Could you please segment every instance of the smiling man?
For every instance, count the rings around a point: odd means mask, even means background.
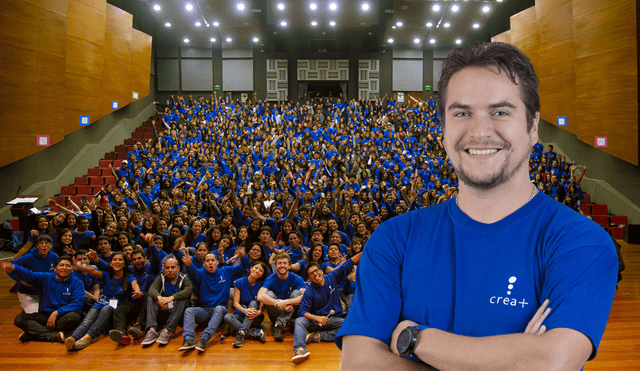
[[[539,103],[537,78],[530,61],[515,47],[500,42],[455,50],[444,62],[439,87],[439,107],[446,151],[460,179],[459,196],[450,201],[401,215],[380,225],[367,243],[359,266],[353,303],[336,339],[343,352],[342,365],[343,369],[424,369],[431,366],[441,370],[530,370],[578,370],[595,355],[604,331],[615,292],[617,269],[616,253],[610,237],[594,223],[541,193],[530,183],[527,166],[530,149],[538,140]]]

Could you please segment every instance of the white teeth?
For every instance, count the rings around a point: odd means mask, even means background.
[[[482,150],[472,149],[468,149],[468,152],[472,155],[484,155],[496,153],[499,150],[497,149],[486,149]]]

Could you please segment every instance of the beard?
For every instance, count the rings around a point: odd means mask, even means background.
[[[529,153],[525,153],[519,158],[512,160],[513,157],[519,155],[512,152],[506,159],[503,165],[499,170],[492,174],[481,174],[484,176],[474,176],[463,167],[461,162],[460,167],[456,167],[456,172],[460,181],[469,186],[481,190],[490,190],[505,183],[510,179],[524,166],[528,165]],[[507,151],[509,148],[505,148]]]

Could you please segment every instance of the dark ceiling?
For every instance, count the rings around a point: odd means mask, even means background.
[[[465,42],[485,26],[491,15],[505,5],[508,0],[464,1],[398,0],[142,0],[157,22],[156,28],[159,44],[170,44],[185,43],[183,39],[189,39],[188,45],[209,46],[222,43],[223,47],[252,44],[267,52],[379,52],[383,47],[398,46],[405,48],[441,47],[450,48]],[[238,10],[238,4],[244,4],[244,10]],[[335,11],[330,8],[331,2],[336,4]],[[194,7],[190,11],[186,8],[189,3]],[[311,3],[316,4],[316,10],[311,9]],[[153,10],[156,5],[161,6],[159,11]],[[363,9],[363,4],[368,4],[368,9]],[[433,9],[436,4],[440,10]],[[166,27],[168,21],[171,25]]]

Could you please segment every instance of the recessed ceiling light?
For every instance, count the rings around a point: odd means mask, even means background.
[[[232,38],[231,37],[227,37],[226,40],[226,42],[230,43],[231,41],[232,43]]]
[[[456,44],[460,45],[462,42],[462,40],[460,39],[456,39],[455,42]]]
[[[442,25],[446,28],[449,28],[450,27],[450,23],[447,22]]]
[[[310,5],[310,9],[312,10],[316,10],[317,8],[317,4],[315,3],[311,3]]]
[[[458,11],[459,10],[459,6],[454,4],[451,8],[452,12],[454,12],[454,13]]]
[[[161,9],[160,5],[156,4],[157,5],[154,5],[153,9],[156,11],[160,11]]]
[[[336,3],[332,3],[329,5],[329,9],[333,11],[335,11],[337,9],[337,5]]]
[[[387,41],[389,42],[387,43],[391,43],[390,44],[394,42],[394,39],[393,38],[389,38]]]
[[[427,22],[426,25],[426,27],[430,27],[429,28],[433,26],[432,22]]]
[[[216,39],[215,38],[211,38],[210,41],[210,42],[215,43],[216,41]]]
[[[330,24],[330,26],[335,26],[336,24],[336,22],[335,21],[331,21]]]
[[[414,41],[414,43],[418,44],[419,42],[420,44],[420,39],[419,38],[415,38]]]
[[[362,6],[362,10],[367,11],[370,9],[370,5],[367,3],[363,3]]]
[[[483,6],[482,10],[484,13],[488,13],[490,11],[490,7],[488,5],[484,5],[486,6]]]
[[[258,37],[254,37],[253,40],[253,42],[257,43],[259,40],[259,38]]]
[[[165,23],[165,27],[171,27],[171,23],[167,22]]]
[[[280,25],[284,27],[285,26],[287,26],[287,22],[286,21],[282,21],[281,20]]]
[[[190,40],[188,38],[184,38],[183,41],[185,43],[189,43]]]
[[[311,24],[313,26],[317,26],[317,22],[316,21],[312,21]]]
[[[220,26],[219,25],[219,22],[215,21],[217,22],[213,22],[213,26],[216,27]]]
[[[497,0],[497,2],[502,2],[504,0]]]
[[[201,22],[195,22],[195,26],[198,27],[200,27],[202,25]]]
[[[399,20],[396,24],[397,27],[402,27],[403,25],[404,24],[400,21]]]
[[[477,29],[481,26],[477,23],[474,23],[473,26],[474,29]]]
[[[435,44],[436,43],[436,39],[433,38],[428,41],[432,44]]]
[[[245,9],[245,5],[242,3],[238,3],[237,5],[237,9],[240,11],[244,11]]]
[[[394,25],[393,24],[392,29],[396,29],[396,26]]]
[[[440,11],[440,6],[438,4],[434,4],[432,8],[434,12],[436,12]]]
[[[283,3],[279,3],[277,6],[278,9],[282,11],[283,10],[285,9],[285,5]]]
[[[193,5],[189,3],[187,3],[185,7],[187,11],[192,11],[193,9]]]

